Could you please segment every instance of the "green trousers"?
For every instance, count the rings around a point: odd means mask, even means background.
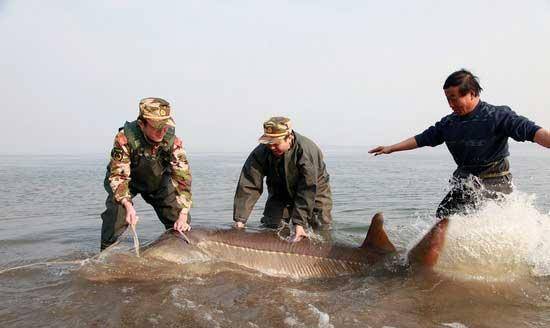
[[[159,219],[164,225],[167,230],[173,227],[174,222],[178,219],[181,209],[176,200],[176,191],[169,179],[164,179],[159,189],[152,192],[133,190],[131,182],[130,189],[133,198],[140,193],[142,197],[148,204],[152,205]],[[102,220],[101,239],[101,251],[116,242],[128,226],[125,219],[126,215],[126,209],[114,200],[112,191],[106,179],[104,185],[108,195],[105,203],[106,209],[101,215]],[[189,214],[188,221],[190,223],[191,218]]]

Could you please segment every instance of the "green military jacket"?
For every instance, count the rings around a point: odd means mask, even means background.
[[[306,226],[313,213],[315,207],[330,213],[332,206],[332,197],[329,186],[329,177],[321,150],[313,141],[293,131],[295,137],[293,146],[284,155],[284,184],[277,183],[276,175],[281,171],[277,166],[277,159],[265,144],[260,144],[254,149],[247,159],[242,169],[236,191],[234,201],[233,221],[246,223],[255,204],[263,191],[263,180],[265,176],[268,190],[268,200],[265,212],[269,212],[270,198],[287,199],[290,210],[290,218],[294,224]]]
[[[191,174],[186,154],[181,139],[175,136],[173,128],[169,129],[161,143],[151,144],[145,138],[136,121],[126,122],[125,126],[121,128],[115,138],[107,171],[106,186],[112,190],[114,200],[119,203],[125,198],[131,201],[132,197],[132,191],[152,193],[159,188],[165,175],[169,175],[169,180],[176,192],[175,200],[185,213],[189,211],[192,203],[191,194]]]

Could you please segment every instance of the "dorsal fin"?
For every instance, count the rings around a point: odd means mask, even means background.
[[[449,221],[446,217],[433,226],[430,231],[409,251],[408,255],[409,263],[432,267],[437,263],[441,250],[444,245],[446,233]]]
[[[371,221],[371,225],[370,226],[366,237],[361,247],[376,250],[385,253],[391,253],[396,251],[395,247],[390,241],[383,227],[383,214],[380,212],[375,214]]]

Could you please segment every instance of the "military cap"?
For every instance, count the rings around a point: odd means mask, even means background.
[[[268,144],[280,142],[282,140],[292,133],[292,129],[291,120],[285,117],[272,117],[264,122],[263,126],[264,130],[264,134],[259,138],[259,142],[263,144]]]
[[[139,107],[139,117],[152,121],[157,127],[161,127],[165,125],[175,126],[175,122],[171,117],[171,110],[170,105],[165,99],[157,98],[150,97],[148,98],[144,98],[140,100]]]

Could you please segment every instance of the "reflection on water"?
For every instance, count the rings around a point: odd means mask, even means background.
[[[17,266],[34,265],[0,273],[0,321],[3,327],[121,327],[465,327],[541,327],[550,325],[550,259],[549,226],[550,200],[547,187],[550,179],[547,154],[520,154],[512,158],[515,183],[520,191],[503,205],[490,204],[475,215],[452,218],[446,248],[436,272],[412,272],[384,267],[365,276],[320,280],[298,281],[271,277],[224,263],[194,263],[184,266],[134,257],[131,239],[121,241],[120,248],[110,256],[98,257],[100,220],[105,194],[101,187],[106,159],[102,156],[59,157],[7,156],[0,163],[0,270]],[[364,151],[328,151],[326,157],[334,193],[335,239],[341,242],[357,245],[364,239],[372,215],[378,211],[385,211],[386,230],[402,254],[431,226],[436,205],[445,194],[447,181],[453,167],[448,155],[422,152],[372,159]],[[246,153],[238,154],[189,154],[194,176],[194,226],[225,227],[230,225],[234,187]],[[141,218],[137,230],[142,244],[154,240],[163,231],[151,208],[137,198],[137,208]],[[252,227],[258,224],[263,202],[261,199],[249,223]]]

